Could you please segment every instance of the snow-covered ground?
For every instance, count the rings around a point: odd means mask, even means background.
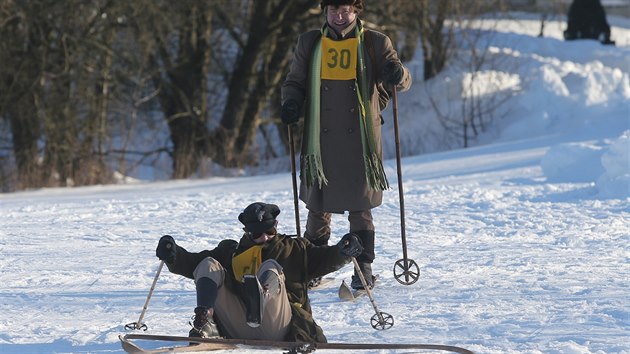
[[[519,80],[509,114],[471,148],[403,158],[408,256],[420,265],[420,281],[407,287],[393,279],[393,263],[402,257],[395,160],[385,162],[393,189],[385,194],[383,205],[374,210],[377,232],[377,257],[374,267],[381,277],[374,296],[380,310],[392,314],[396,325],[387,331],[375,331],[369,326],[373,310],[367,298],[351,303],[340,302],[336,295],[338,283],[352,274],[350,265],[335,274],[339,282],[310,292],[315,317],[331,341],[390,342],[422,342],[463,346],[478,353],[565,353],[569,354],[630,353],[630,224],[628,155],[630,136],[630,23],[620,19],[612,21],[617,48],[586,41],[563,42],[558,35],[561,25],[547,24],[546,38],[537,38],[538,20],[501,23],[491,50],[511,56],[516,64],[505,74]],[[241,237],[237,214],[252,201],[276,202],[282,209],[280,232],[295,233],[290,173],[263,176],[41,190],[0,195],[0,353],[105,353],[121,351],[117,336],[125,332],[124,325],[138,319],[159,263],[153,252],[160,236],[168,233],[191,252],[213,247],[220,239]],[[193,282],[163,271],[144,319],[149,328],[147,333],[185,335],[195,302]],[[411,91],[400,95],[400,116],[404,143],[410,144],[410,135],[421,139],[432,122],[417,123],[426,112],[423,85],[419,81]],[[347,223],[342,215],[333,217],[334,241],[347,231]],[[449,73],[437,80],[450,83],[459,76]],[[302,225],[307,212],[301,203]],[[391,109],[384,118],[391,123]]]

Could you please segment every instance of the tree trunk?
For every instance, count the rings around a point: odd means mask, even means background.
[[[279,0],[281,1],[255,1],[248,30],[248,37],[237,62],[228,85],[229,94],[220,124],[213,140],[216,161],[225,166],[240,166],[248,160],[250,146],[255,138],[261,112],[269,102],[274,102],[273,96],[280,94],[277,89],[285,75],[289,64],[289,53],[299,34],[300,22],[312,16],[308,11],[317,5],[317,1],[312,0],[300,1]]]
[[[172,178],[187,178],[194,174],[200,166],[200,161],[208,152],[208,130],[206,126],[208,111],[205,96],[207,92],[205,88],[208,71],[208,60],[211,47],[209,41],[211,29],[210,12],[208,8],[201,5],[192,7],[188,15],[190,22],[190,27],[182,29],[179,33],[179,48],[175,59],[171,61],[169,53],[171,43],[159,40],[161,58],[152,58],[156,66],[158,62],[175,63],[171,66],[166,68],[166,76],[158,72],[154,77],[154,83],[159,89],[158,99],[167,122],[173,147],[172,155],[173,165]]]
[[[452,31],[449,27],[448,33],[443,33],[445,20],[452,7],[451,0],[444,0],[437,2],[437,7],[433,11],[428,0],[422,0],[421,12],[420,16],[421,20],[421,43],[423,51],[424,73],[424,80],[428,80],[434,77],[443,70],[447,61],[450,43],[450,39],[452,35]],[[435,10],[435,14],[431,13]]]
[[[40,169],[38,162],[38,152],[37,141],[39,137],[39,124],[30,94],[22,97],[18,102],[14,102],[7,112],[11,125],[11,130],[13,141],[13,150],[15,157],[17,169],[17,189],[38,188],[43,187],[43,182],[39,173]]]
[[[3,169],[2,173],[6,175],[15,175],[14,183],[16,189],[39,188],[43,186],[38,161],[38,141],[41,131],[35,107],[33,87],[39,76],[39,68],[33,59],[37,56],[35,47],[29,37],[29,27],[25,25],[25,19],[14,3],[6,3],[3,14],[8,17],[2,17],[0,23],[0,63],[0,118],[8,120],[9,125],[16,170],[12,173]],[[4,185],[2,189],[6,189],[9,187]]]

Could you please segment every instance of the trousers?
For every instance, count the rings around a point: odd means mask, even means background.
[[[285,277],[280,264],[272,259],[262,262],[257,274],[259,276],[268,271],[275,272],[278,277],[280,285],[280,292],[273,294],[265,294],[263,299],[264,303],[264,310],[261,325],[255,328],[248,326],[246,322],[246,308],[240,297],[225,285],[226,271],[224,267],[212,257],[207,257],[198,264],[193,274],[195,281],[202,277],[208,277],[218,285],[218,291],[214,309],[214,313],[226,333],[221,333],[228,338],[270,340],[284,340],[289,328],[292,317],[291,306],[288,299],[285,284]]]
[[[330,236],[331,232],[330,226],[332,213],[323,212],[317,212],[309,210],[307,220],[306,229],[304,236],[311,241],[323,238],[327,241]],[[348,215],[348,219],[350,226],[349,232],[365,231],[374,231],[373,217],[370,209],[366,210],[358,211],[350,211]]]

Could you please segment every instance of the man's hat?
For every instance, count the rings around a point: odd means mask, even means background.
[[[320,4],[321,10],[325,9],[326,6],[331,5],[335,6],[350,5],[354,6],[357,11],[357,12],[361,12],[364,8],[363,4],[363,0],[322,0]]]
[[[251,204],[245,208],[238,218],[240,222],[244,225],[246,230],[253,233],[261,233],[272,229],[276,224],[276,218],[280,211],[279,207],[274,204],[268,204],[260,202],[256,202]]]

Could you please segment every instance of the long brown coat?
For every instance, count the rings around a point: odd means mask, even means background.
[[[308,210],[339,213],[371,209],[382,203],[382,191],[371,189],[367,183],[363,158],[360,127],[360,109],[354,80],[321,80],[320,138],[321,152],[324,173],[329,183],[321,188],[316,184],[309,187],[301,175],[300,199],[305,202]],[[363,55],[366,61],[370,103],[376,143],[378,152],[382,157],[381,128],[383,122],[380,112],[386,107],[389,97],[382,84],[382,73],[385,63],[399,60],[390,39],[382,33],[365,29],[364,36],[366,44]],[[282,102],[292,99],[305,107],[308,99],[309,75],[309,66],[313,45],[320,37],[321,30],[314,30],[302,34],[298,40],[290,70],[282,87]],[[401,91],[409,89],[412,81],[409,72],[405,67],[402,83],[396,88]],[[354,37],[354,25],[344,31],[345,38]],[[340,40],[331,28],[328,32],[331,39]],[[310,120],[307,113],[305,120]],[[368,50],[371,44],[373,51]],[[305,131],[305,137],[309,134]]]

